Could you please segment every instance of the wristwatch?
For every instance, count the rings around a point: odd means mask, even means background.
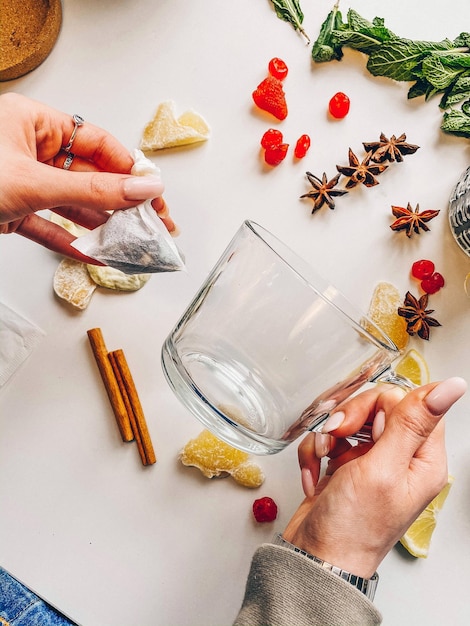
[[[284,539],[281,533],[277,533],[273,539],[273,543],[287,548],[307,557],[324,569],[338,576],[352,585],[364,594],[369,600],[373,601],[378,583],[379,579],[379,575],[376,571],[370,579],[360,577],[327,562],[301,549]]]

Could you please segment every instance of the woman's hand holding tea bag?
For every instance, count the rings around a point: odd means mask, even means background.
[[[111,210],[133,207],[141,201],[154,198],[152,205],[170,233],[177,230],[162,196],[164,186],[158,177],[130,176],[133,161],[129,152],[109,133],[79,118],[78,123],[69,115],[17,94],[8,93],[0,96],[0,225],[0,233],[16,232],[56,252],[81,261],[96,263],[70,246],[75,237],[61,227],[36,213],[41,210],[48,209],[84,227],[92,229],[106,222]]]

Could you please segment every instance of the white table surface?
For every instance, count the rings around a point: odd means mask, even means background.
[[[368,75],[362,54],[347,52],[343,62],[312,66],[309,49],[288,24],[277,19],[269,1],[171,0],[65,0],[63,28],[52,54],[36,71],[18,80],[1,84],[1,89],[20,92],[107,128],[131,149],[138,145],[143,128],[161,100],[174,99],[180,112],[193,107],[212,125],[212,139],[196,147],[164,151],[152,158],[162,168],[168,202],[182,233],[178,241],[187,258],[187,273],[155,275],[141,291],[129,294],[98,291],[87,310],[76,313],[53,296],[52,279],[60,258],[16,235],[0,237],[1,301],[39,325],[47,333],[37,350],[0,391],[0,564],[84,626],[218,626],[231,623],[239,607],[253,549],[283,528],[301,500],[295,445],[277,456],[258,458],[267,478],[257,492],[240,487],[230,479],[210,481],[178,462],[178,450],[202,428],[173,395],[164,379],[160,364],[160,349],[165,337],[244,218],[251,218],[269,228],[315,265],[364,310],[378,280],[392,281],[402,292],[418,290],[408,274],[413,260],[431,257],[447,284],[431,301],[443,328],[433,329],[431,340],[409,342],[427,358],[433,380],[457,374],[469,378],[470,300],[462,290],[470,261],[452,241],[445,210],[452,188],[470,160],[468,140],[441,134],[438,100],[406,100],[408,86]],[[384,625],[469,624],[467,563],[470,551],[470,394],[449,413],[447,433],[450,469],[457,479],[437,524],[428,560],[416,560],[396,548],[383,561],[376,604],[384,613]],[[362,142],[376,140],[382,130],[387,135],[404,133],[421,149],[381,175],[378,187],[357,189],[337,202],[337,208],[311,215],[311,203],[297,198],[308,189],[304,171],[334,176],[336,164],[346,164],[348,147],[362,155]],[[134,445],[122,443],[87,341],[86,329],[101,326],[109,349],[123,348],[133,372],[158,457],[157,465],[143,468]],[[401,0],[382,2],[359,0],[350,6],[369,19],[379,14],[396,33],[415,39],[455,38],[461,30],[470,30],[469,0],[447,3]],[[254,111],[250,94],[264,76],[271,57],[283,57],[290,69],[285,84],[290,116],[280,125]],[[262,166],[258,142],[268,126],[279,126],[290,145],[305,131],[312,136],[312,147],[306,159],[295,164],[290,156],[274,170]],[[409,239],[390,230],[392,204],[405,205],[442,209],[430,232]],[[270,495],[279,503],[280,515],[275,524],[257,525],[251,517],[252,501],[263,495]],[[332,0],[302,1],[306,29],[314,40]],[[342,122],[330,122],[325,111],[331,94],[344,90],[352,100],[350,115]]]

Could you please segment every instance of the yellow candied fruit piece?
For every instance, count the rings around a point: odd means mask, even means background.
[[[374,290],[369,307],[368,317],[384,332],[388,335],[400,351],[404,350],[408,344],[409,338],[406,322],[404,318],[398,315],[397,309],[402,305],[402,298],[397,288],[389,282],[379,282]]]
[[[220,440],[208,430],[203,430],[197,437],[188,441],[181,452],[180,459],[183,465],[197,467],[203,475],[209,478],[231,475],[241,485],[252,488],[259,487],[264,481],[264,475],[260,468],[250,460],[250,455],[243,451],[239,450]]]
[[[264,481],[264,475],[260,467],[255,463],[248,461],[235,468],[232,472],[232,476],[237,483],[250,488],[256,488],[262,485]]]
[[[153,119],[151,119],[144,129],[140,146],[142,150],[149,151],[154,151],[166,148],[176,147],[205,141],[209,138],[210,132],[210,128],[204,118],[194,111],[187,111],[177,118],[175,110],[176,108],[174,101],[165,101],[159,105]]]
[[[66,301],[79,310],[86,309],[97,286],[90,276],[85,264],[69,258],[64,258],[60,263],[55,272],[53,280],[53,289],[57,296]]]

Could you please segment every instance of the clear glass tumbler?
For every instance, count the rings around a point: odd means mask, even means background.
[[[337,405],[369,381],[384,380],[409,387],[413,385],[394,374],[389,365],[400,354],[393,342],[371,321],[353,307],[336,288],[317,275],[312,268],[264,228],[247,220],[240,228],[193,300],[164,343],[162,351],[162,366],[168,381],[178,397],[205,426],[222,439],[238,448],[258,454],[277,453],[307,430],[318,430]],[[364,430],[355,437],[360,440],[370,439],[370,431]]]

